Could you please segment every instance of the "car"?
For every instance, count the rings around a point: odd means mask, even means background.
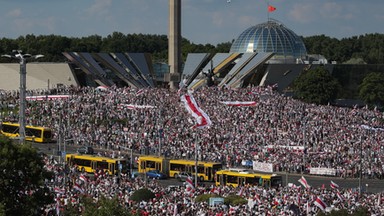
[[[144,174],[139,172],[136,170],[134,171],[132,171],[131,176],[132,179],[134,179],[138,177],[143,177]]]
[[[186,179],[190,178],[193,182],[195,178],[195,175],[190,174],[192,173],[186,172],[180,172],[178,173],[177,173],[174,175],[175,179],[179,180],[180,181],[184,181],[182,182],[186,181]]]
[[[146,176],[149,178],[156,179],[167,179],[167,175],[163,173],[158,170],[151,170],[146,172]]]
[[[77,149],[77,153],[82,154],[88,154],[93,155],[94,153],[94,149],[92,147],[88,146],[81,146],[83,147],[80,147]]]

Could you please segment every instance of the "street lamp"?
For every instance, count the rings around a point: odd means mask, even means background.
[[[5,54],[7,55],[3,55],[0,57],[4,57],[18,60],[20,65],[20,95],[19,93],[20,98],[19,111],[19,143],[22,144],[25,142],[26,133],[25,132],[25,123],[26,123],[25,119],[26,89],[26,69],[27,59],[31,58],[36,59],[40,58],[45,56],[38,54],[40,55],[23,54],[22,50],[13,50],[11,55]]]

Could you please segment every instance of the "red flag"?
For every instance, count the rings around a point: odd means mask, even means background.
[[[270,5],[268,5],[268,12],[272,12],[276,10],[276,8]]]

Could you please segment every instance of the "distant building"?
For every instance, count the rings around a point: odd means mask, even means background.
[[[186,80],[187,88],[196,89],[205,85],[213,80],[215,85],[236,88],[244,87],[250,85],[259,85],[263,86],[272,85],[277,86],[279,91],[285,91],[296,77],[302,72],[323,64],[331,72],[333,68],[323,56],[318,54],[314,55],[308,55],[304,44],[301,38],[292,31],[276,20],[271,19],[266,22],[250,27],[241,33],[231,46],[230,53],[219,53],[212,55],[206,53],[194,54],[189,54],[187,58],[181,80]]]

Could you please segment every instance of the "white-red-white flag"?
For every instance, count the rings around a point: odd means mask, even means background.
[[[216,194],[220,195],[221,190],[219,190],[221,189],[217,187],[213,187],[210,192]]]
[[[321,209],[322,211],[326,211],[325,210],[327,206],[325,202],[319,197],[317,197],[314,203],[314,205],[315,205]]]
[[[84,175],[82,173],[79,177],[79,179],[85,183],[89,182],[88,181],[88,178]]]
[[[244,187],[241,187],[237,194],[239,196],[243,196],[244,192],[245,188],[244,190]]]
[[[186,187],[192,189],[194,189],[194,185],[192,180],[189,176],[186,180],[186,185],[187,183]]]
[[[136,92],[135,96],[138,96],[144,93],[144,89],[140,89]]]
[[[254,201],[255,201],[259,204],[261,204],[261,202],[260,198],[258,194],[255,194],[254,199],[253,197]]]
[[[344,202],[344,196],[338,191],[337,190],[336,194],[340,201],[343,202]]]
[[[73,188],[81,193],[84,193],[84,191],[80,185],[76,184],[73,186]]]
[[[334,189],[340,188],[339,187],[339,185],[332,181],[331,180],[330,187]]]
[[[197,123],[194,127],[197,128],[203,128],[211,125],[212,123],[209,117],[197,104],[194,98],[191,94],[188,93],[181,96],[181,100],[184,104],[184,105],[187,110],[195,119]]]
[[[302,184],[304,188],[310,188],[310,186],[304,176],[303,176],[297,181]]]

